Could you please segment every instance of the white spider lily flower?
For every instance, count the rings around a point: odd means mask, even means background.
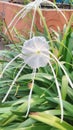
[[[9,29],[11,26],[13,26],[11,33],[13,31],[14,28],[20,19],[24,18],[32,9],[35,9],[34,14],[33,14],[32,24],[31,24],[31,32],[30,33],[32,33],[32,28],[34,23],[35,15],[36,14],[36,11],[41,4],[44,4],[44,3],[49,4],[50,6],[55,7],[61,14],[63,17],[65,19],[66,23],[68,23],[68,21],[66,17],[62,11],[54,3],[48,0],[35,0],[35,1],[31,2],[23,7],[23,8],[17,13],[8,26]],[[7,32],[7,29],[5,30],[5,33]],[[16,19],[18,19],[16,20]],[[15,21],[17,21],[15,22]],[[31,34],[30,35],[31,35]]]
[[[32,92],[34,86],[34,82],[36,74],[36,69],[41,67],[45,67],[48,63],[52,71],[54,77],[57,90],[59,98],[61,111],[61,122],[63,119],[63,106],[61,94],[58,81],[56,77],[56,75],[51,63],[50,58],[51,60],[50,55],[49,47],[48,43],[44,37],[40,36],[36,36],[24,42],[24,45],[22,47],[22,54],[20,54],[14,58],[14,59],[10,61],[4,69],[2,73],[3,76],[3,74],[10,64],[18,57],[22,58],[24,60],[24,64],[20,69],[16,75],[8,91],[2,101],[3,103],[6,100],[12,88],[15,83],[21,72],[25,67],[27,65],[31,67],[33,71],[32,82],[32,89],[31,87],[29,95],[28,100],[28,105],[27,112],[25,117],[27,117],[29,113],[31,100]]]
[[[45,0],[36,0],[32,2],[31,2],[23,7],[15,16],[8,26],[9,29],[11,27],[13,23],[14,23],[14,26],[15,26],[20,19],[25,17],[30,11],[36,7],[37,8],[41,5],[39,4],[46,2],[52,6],[55,6],[57,9],[57,6],[53,3],[51,1]],[[18,19],[15,23],[14,22],[15,21],[18,16],[20,17]]]
[[[38,36],[37,38],[36,36],[31,39],[26,41],[23,46],[22,49],[22,58],[24,59],[25,63],[29,65],[30,67],[34,69],[34,68],[38,68],[46,66],[48,62],[48,58],[44,56],[43,56],[42,52],[43,53],[46,55],[50,56],[49,55],[48,50],[49,50],[49,46],[48,43],[45,38],[41,36],[41,37]]]
[[[30,66],[34,71],[35,69],[34,73],[35,71],[34,75],[36,75],[36,69],[41,67],[45,67],[48,63],[49,65],[50,66],[53,73],[57,89],[60,102],[61,114],[61,122],[63,119],[63,106],[61,94],[58,81],[57,80],[55,72],[50,61],[49,48],[49,47],[48,43],[44,37],[40,36],[36,37],[38,36],[36,36],[31,39],[27,40],[24,44],[22,48],[22,56],[21,56],[23,59],[26,65],[27,63],[29,67]],[[27,117],[30,109],[30,101],[32,93],[32,90],[34,85],[35,76],[33,76],[34,78],[32,78],[32,82],[33,84],[31,89],[30,92],[28,100],[28,107],[27,112],[25,117]]]

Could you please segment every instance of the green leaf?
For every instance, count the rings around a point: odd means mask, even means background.
[[[68,87],[68,81],[65,75],[64,77],[63,75],[62,80],[62,85],[61,89],[62,99],[65,100],[66,98]]]
[[[45,112],[40,113],[40,112],[36,113],[32,113],[30,116],[31,118],[39,121],[49,125],[56,128],[60,130],[73,130],[73,126],[72,126],[66,122],[65,121],[61,122],[61,121],[62,120],[57,117],[50,114],[46,114]]]

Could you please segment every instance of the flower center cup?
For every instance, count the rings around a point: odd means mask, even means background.
[[[40,54],[41,53],[39,49],[38,51],[37,49],[36,54]]]

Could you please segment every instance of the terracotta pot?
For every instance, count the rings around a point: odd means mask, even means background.
[[[66,20],[65,19],[62,15],[60,11],[58,11],[55,9],[42,9],[43,14],[45,18],[47,25],[49,29],[53,28],[53,29],[57,30],[58,26],[62,31],[64,24],[66,24]],[[1,18],[2,16],[5,20],[7,25],[8,26],[11,21],[18,11],[22,8],[23,8],[23,5],[16,4],[5,2],[0,1],[0,10]],[[28,14],[24,19],[20,19],[16,26],[16,28],[19,32],[20,33],[24,35],[29,36],[31,24],[32,19],[31,14],[32,16],[32,12]],[[62,13],[63,12],[69,22],[70,17],[73,12],[73,9],[61,9]],[[40,18],[37,12],[36,15],[35,23],[39,29],[39,30],[43,30],[43,26],[44,25],[40,24]],[[10,29],[14,26],[12,24],[12,27]],[[14,33],[13,36],[14,38]],[[14,22],[15,24],[15,21]]]
[[[18,11],[22,9],[23,7],[23,5],[16,4],[7,2],[4,2],[0,1],[0,16],[3,20],[4,22],[4,26],[3,30],[5,33],[6,27],[6,25],[7,27],[12,20]],[[31,13],[29,13],[24,19],[20,19],[18,23],[17,23],[15,27],[19,33],[24,35],[28,36],[30,32],[31,23],[32,19],[31,15],[33,14]],[[9,27],[9,30],[10,32],[12,28],[17,19],[16,19],[12,25],[10,29]],[[12,35],[13,39],[15,36],[14,32]]]
[[[58,31],[58,26],[60,29],[62,31],[65,24],[67,24],[73,12],[73,11],[72,9],[70,10],[70,9],[61,9],[62,13],[61,12],[54,9],[50,9],[48,10],[48,9],[42,9],[43,15],[45,19],[49,30],[51,30],[51,28],[55,30]],[[40,24],[40,20],[39,20],[40,18],[39,15],[37,14],[36,24],[38,28],[40,28],[41,30],[43,30],[43,25],[42,24]],[[66,17],[66,19],[63,17],[62,13],[64,14],[65,17]],[[67,19],[67,20],[66,20]]]

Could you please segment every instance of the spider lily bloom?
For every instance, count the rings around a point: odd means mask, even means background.
[[[45,67],[48,63],[50,67],[54,77],[57,90],[59,98],[61,111],[61,122],[63,119],[63,106],[61,94],[58,81],[56,77],[56,76],[55,72],[53,68],[50,60],[52,59],[55,60],[63,71],[66,76],[71,87],[73,88],[73,85],[68,75],[63,66],[60,62],[55,56],[54,54],[50,52],[48,43],[44,37],[38,36],[36,37],[34,37],[24,42],[24,45],[22,47],[22,54],[20,54],[10,61],[4,69],[2,73],[3,74],[7,67],[18,57],[22,58],[24,60],[23,65],[18,72],[11,85],[2,102],[4,102],[8,96],[12,88],[21,72],[25,67],[27,65],[31,67],[33,71],[32,74],[32,86],[30,90],[28,101],[28,107],[26,115],[27,118],[30,109],[31,97],[34,84],[34,82],[36,74],[36,69],[40,68],[41,67]]]
[[[31,2],[23,7],[15,16],[12,20],[8,26],[9,29],[12,25],[13,26],[12,31],[10,32],[12,32],[14,28],[19,21],[19,20],[24,18],[30,11],[31,13],[32,8],[34,11],[32,19],[31,27],[30,32],[30,37],[31,39],[32,31],[33,27],[36,14],[36,9],[37,11],[39,6],[40,8],[40,5],[45,3],[51,6],[56,8],[61,14],[64,18],[67,24],[68,22],[68,21],[66,17],[62,11],[52,2],[48,0],[36,0],[32,2]],[[6,34],[7,30],[7,28],[5,31]],[[41,18],[41,17],[40,16],[40,18]]]
[[[46,66],[48,62],[49,55],[48,50],[49,50],[49,46],[48,43],[44,37],[34,37],[31,39],[27,40],[24,44],[22,48],[22,56],[21,56],[25,63],[26,64],[28,64],[33,70],[33,74],[32,78],[33,76],[32,82],[32,86],[30,90],[28,101],[28,107],[27,112],[25,117],[27,117],[30,109],[30,105],[32,92],[34,84],[34,81],[36,73],[36,69],[38,69],[38,68]],[[43,53],[46,55],[48,55],[48,58],[44,56],[43,57]]]
[[[46,66],[48,62],[49,55],[48,50],[49,50],[49,46],[48,43],[44,37],[34,37],[31,39],[27,40],[24,44],[22,48],[22,57],[25,63],[29,65],[31,68],[35,69]],[[46,55],[48,55],[48,58],[42,55],[44,53]]]
[[[1,74],[3,74],[7,67],[15,60],[18,56],[23,59],[25,64],[23,65],[17,74],[12,83],[2,102],[4,102],[8,96],[12,88],[21,72],[24,68],[26,65],[26,64],[31,67],[33,71],[32,76],[32,86],[30,90],[28,101],[28,109],[26,115],[27,116],[29,112],[30,108],[31,97],[34,84],[34,82],[36,74],[36,69],[41,67],[45,67],[48,63],[52,71],[55,81],[57,89],[60,102],[61,112],[61,118],[63,121],[63,107],[61,95],[58,81],[57,80],[55,72],[50,61],[49,48],[49,47],[48,43],[44,37],[37,36],[39,37],[34,37],[24,42],[24,45],[22,47],[22,54],[20,54],[14,58],[14,60],[11,60],[8,64],[3,71],[3,73]]]
[[[36,73],[36,69],[41,67],[45,67],[49,62],[49,66],[51,67],[52,72],[54,76],[55,82],[56,84],[59,97],[61,110],[61,118],[63,121],[63,107],[61,95],[58,82],[55,74],[54,70],[50,61],[49,51],[49,47],[48,43],[44,37],[41,37],[37,36],[39,37],[34,37],[31,39],[27,40],[24,44],[22,48],[22,56],[21,56],[23,59],[26,65],[27,63],[33,70],[33,76],[32,83],[32,87],[30,91],[28,102],[28,109],[26,114],[26,118],[29,112],[30,106],[30,102],[33,88],[34,84],[34,81]]]
[[[29,112],[30,109],[31,97],[34,84],[34,82],[36,74],[36,69],[40,68],[41,67],[45,67],[48,63],[50,67],[54,77],[57,90],[59,98],[61,111],[61,120],[63,120],[63,106],[62,99],[59,86],[58,80],[57,80],[55,72],[53,68],[50,60],[52,59],[56,61],[65,74],[68,80],[68,81],[72,88],[73,88],[73,85],[68,75],[63,66],[60,62],[54,55],[54,54],[50,52],[48,43],[45,38],[40,36],[35,36],[37,37],[34,37],[24,42],[24,45],[22,47],[22,54],[20,54],[10,61],[4,69],[2,75],[6,69],[14,60],[18,57],[22,58],[24,60],[23,65],[20,69],[13,81],[9,89],[4,98],[2,102],[4,102],[8,96],[12,88],[21,72],[25,67],[27,65],[31,67],[33,71],[32,74],[32,86],[30,90],[28,101],[28,109],[26,115],[27,116]]]

